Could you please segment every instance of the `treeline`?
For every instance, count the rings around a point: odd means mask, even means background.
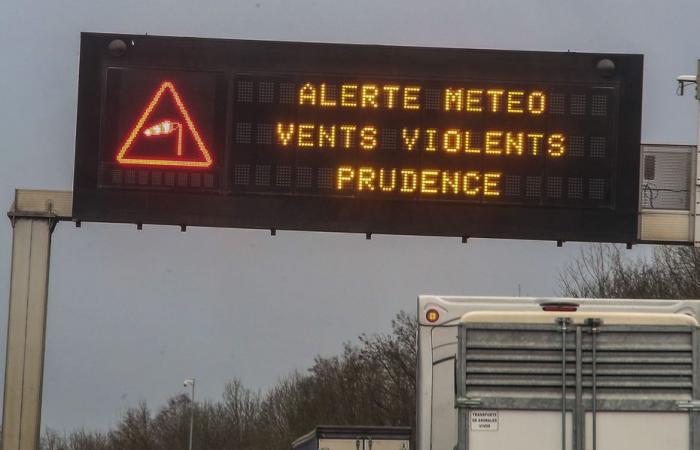
[[[320,424],[414,426],[415,412],[416,323],[415,316],[402,312],[393,320],[391,333],[359,337],[358,342],[346,344],[341,355],[333,357],[317,357],[308,372],[296,372],[280,380],[274,387],[264,394],[250,390],[237,380],[228,383],[220,400],[191,403],[187,395],[172,397],[166,405],[155,411],[143,403],[128,409],[114,428],[106,432],[78,430],[68,433],[61,433],[48,429],[42,435],[41,450],[187,450],[188,443],[190,408],[195,407],[193,450],[287,450],[293,440]]]
[[[691,246],[656,246],[650,256],[630,258],[629,253],[620,246],[599,244],[584,247],[578,257],[560,273],[560,294],[564,296],[596,298],[683,299],[700,298],[700,251]]]

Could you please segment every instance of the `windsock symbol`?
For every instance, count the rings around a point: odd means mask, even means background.
[[[165,120],[145,129],[142,133],[147,137],[153,137],[169,135],[177,131],[178,135],[177,142],[177,155],[182,157],[182,127],[180,123],[169,120]]]
[[[148,137],[155,136],[163,135],[167,135],[181,128],[181,123],[173,122],[169,120],[165,120],[144,130],[143,134]]]

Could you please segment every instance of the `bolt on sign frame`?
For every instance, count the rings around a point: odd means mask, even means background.
[[[74,193],[74,220],[340,232],[634,243],[638,236],[642,55],[537,52],[206,39],[83,33],[81,43]]]

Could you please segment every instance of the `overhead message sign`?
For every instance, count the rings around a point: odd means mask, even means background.
[[[352,232],[592,241],[633,242],[637,240],[642,56],[628,55],[497,51],[220,40],[92,34],[82,35],[74,212],[77,220]]]

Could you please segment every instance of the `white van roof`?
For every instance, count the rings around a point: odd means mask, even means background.
[[[599,317],[603,314],[616,313],[622,313],[626,316],[633,314],[675,314],[700,318],[700,301],[696,300],[633,299],[593,299],[571,298],[541,297],[510,297],[464,296],[422,295],[418,297],[418,321],[421,326],[456,326],[465,314],[473,312],[503,312],[508,314],[529,312],[534,313],[542,313],[545,306],[555,304],[569,304],[575,307],[575,312],[586,313],[590,317]],[[437,321],[429,322],[426,318],[426,313],[431,310],[435,310],[439,316]],[[547,314],[562,316],[564,312],[556,312],[552,311]],[[623,320],[617,318],[610,320]]]
[[[584,324],[587,319],[594,318],[602,320],[603,325],[649,325],[672,326],[686,326],[699,327],[698,320],[686,314],[668,313],[602,312],[598,313],[584,312],[571,312],[559,311],[555,312],[539,311],[474,311],[462,315],[459,323],[511,323],[534,324],[547,324],[556,323],[557,319],[563,317],[571,319],[573,324]]]

